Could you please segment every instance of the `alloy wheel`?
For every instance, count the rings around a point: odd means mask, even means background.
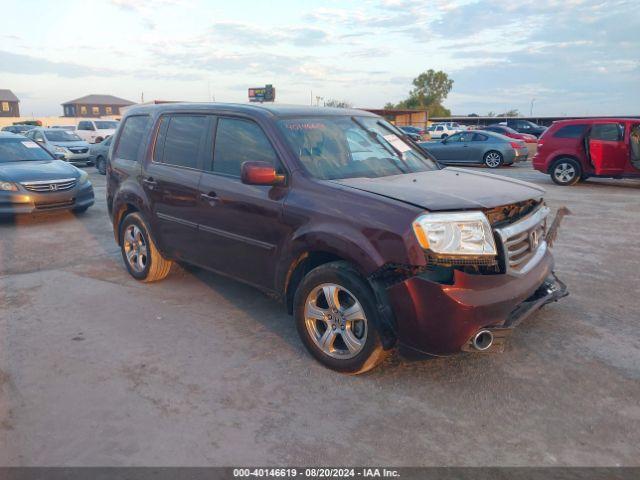
[[[571,182],[574,178],[576,174],[576,170],[571,164],[564,162],[557,164],[554,170],[554,176],[559,182],[563,183],[567,183]]]
[[[334,358],[343,359],[353,358],[361,352],[366,342],[368,329],[367,320],[363,307],[353,294],[342,286],[331,283],[325,283],[314,288],[307,297],[304,309],[304,320],[307,331],[313,342],[323,353]]]
[[[487,166],[491,168],[495,168],[499,166],[501,162],[501,156],[496,152],[489,152],[485,157],[485,162]]]
[[[124,248],[127,261],[132,270],[138,273],[143,273],[149,261],[147,243],[143,233],[139,227],[135,225],[129,225],[124,232]]]

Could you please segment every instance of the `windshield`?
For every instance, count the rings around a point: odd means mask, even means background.
[[[402,139],[403,134],[386,121],[375,117],[313,117],[282,120],[277,123],[308,173],[319,179],[338,179],[360,177],[372,178],[427,171],[438,169],[436,163],[420,150]]]
[[[119,124],[115,121],[94,121],[95,125],[97,129],[116,129],[118,125]]]
[[[74,133],[66,130],[59,129],[55,130],[45,131],[44,134],[49,141],[54,142],[66,142],[81,141],[82,139]]]
[[[24,161],[52,160],[52,156],[48,153],[36,143],[31,140],[23,138],[12,138],[8,139],[0,139],[0,163]]]

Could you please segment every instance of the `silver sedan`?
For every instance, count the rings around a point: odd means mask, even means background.
[[[454,134],[441,141],[429,142],[419,142],[419,146],[436,158],[439,163],[446,164],[483,164],[490,168],[497,168],[503,165],[509,165],[519,161],[525,161],[528,156],[528,149],[524,142],[491,132],[483,131],[467,131]]]

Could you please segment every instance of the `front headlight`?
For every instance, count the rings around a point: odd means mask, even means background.
[[[63,147],[59,146],[54,146],[54,152],[59,153],[67,153],[67,149]]]
[[[85,184],[88,180],[88,175],[86,171],[82,170],[80,170],[80,176],[78,182],[80,185]]]
[[[11,182],[1,181],[0,182],[0,191],[17,191],[17,185]]]
[[[497,251],[491,227],[486,216],[481,212],[457,212],[453,213],[427,213],[420,216],[413,222],[413,229],[420,245],[424,249],[440,255],[455,256],[495,256]]]

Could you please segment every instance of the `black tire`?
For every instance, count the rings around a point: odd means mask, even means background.
[[[503,155],[499,152],[494,150],[489,150],[491,151],[486,152],[483,157],[483,161],[484,165],[488,167],[493,169],[498,168],[503,165],[504,161]]]
[[[90,207],[86,206],[84,207],[74,208],[73,211],[76,214],[81,214],[85,213],[88,209]]]
[[[549,169],[549,173],[553,182],[561,186],[572,186],[579,182],[582,178],[582,170],[578,161],[568,157],[564,157],[556,160]]]
[[[120,228],[119,235],[122,257],[129,274],[136,279],[145,282],[152,282],[162,280],[169,274],[173,262],[166,259],[160,254],[144,220],[138,212],[134,212],[125,216],[121,223]],[[146,254],[141,255],[145,258],[144,263],[144,267],[137,271],[133,268],[128,259],[125,238],[125,231],[134,225],[140,232],[146,248]]]
[[[304,345],[311,355],[327,368],[343,373],[352,374],[359,374],[371,370],[385,359],[389,352],[384,350],[378,331],[378,316],[375,297],[367,283],[349,263],[342,261],[337,261],[322,265],[310,271],[302,280],[295,293],[294,300],[294,315],[297,331]],[[327,283],[334,284],[346,290],[359,302],[366,317],[366,339],[358,354],[350,358],[335,358],[324,352],[315,342],[305,322],[305,305],[310,294],[319,286]],[[339,328],[336,333],[341,333]]]
[[[105,158],[101,155],[99,155],[96,159],[96,168],[100,174],[105,175],[106,175],[106,162]]]
[[[101,137],[97,137],[94,142],[94,143],[98,144],[96,143],[101,143],[104,139]]]
[[[446,134],[442,134],[440,138],[442,140],[446,139],[449,135],[445,133]]]

